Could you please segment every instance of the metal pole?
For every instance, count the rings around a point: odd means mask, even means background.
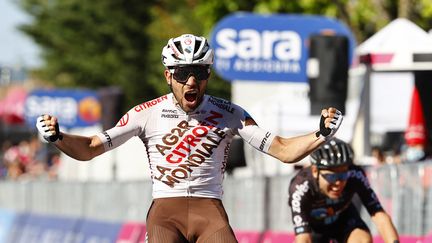
[[[363,143],[364,155],[370,156],[371,154],[370,133],[370,125],[371,121],[370,114],[370,79],[372,71],[372,68],[371,63],[366,63],[366,70],[364,84],[364,94],[363,99],[364,108],[363,106],[364,112],[364,125],[363,136],[364,140]]]

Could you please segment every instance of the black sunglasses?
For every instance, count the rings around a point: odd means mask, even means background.
[[[334,183],[339,180],[342,181],[344,181],[348,179],[348,172],[342,172],[338,173],[325,173],[327,174],[320,173],[326,181],[330,183]]]
[[[190,76],[193,76],[199,81],[208,79],[210,75],[210,69],[208,66],[192,65],[190,66],[179,66],[172,69],[169,69],[171,74],[173,74],[173,78],[178,82],[183,84],[186,83]]]

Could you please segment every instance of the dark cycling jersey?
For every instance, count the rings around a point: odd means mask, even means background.
[[[379,211],[384,211],[373,190],[370,186],[365,173],[360,167],[353,165],[349,167],[347,183],[340,198],[336,199],[331,199],[319,191],[317,180],[312,174],[311,167],[307,167],[298,172],[291,181],[289,189],[289,204],[291,208],[295,234],[308,233],[320,228],[327,228],[336,223],[339,225],[349,225],[340,223],[340,218],[348,219],[353,218],[361,220],[353,209],[352,198],[357,193],[363,204],[366,208],[369,214],[372,215]],[[351,217],[341,217],[348,212]],[[341,231],[345,229],[337,229]]]

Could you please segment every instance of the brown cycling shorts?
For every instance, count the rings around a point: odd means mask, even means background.
[[[147,238],[149,243],[233,243],[237,242],[232,229],[229,224],[227,215],[220,199],[184,197],[176,197],[174,198],[166,198],[154,199],[148,213],[146,225],[147,229]]]

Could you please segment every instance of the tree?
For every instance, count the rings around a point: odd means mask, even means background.
[[[183,25],[187,20],[186,14],[187,4],[173,5],[167,1],[151,1],[129,0],[106,1],[62,0],[47,1],[43,0],[20,0],[21,6],[34,18],[34,22],[21,27],[22,31],[28,34],[42,47],[45,64],[42,68],[34,71],[35,75],[59,87],[77,87],[96,88],[116,85],[123,89],[127,98],[125,108],[148,99],[154,98],[166,92],[168,88],[162,74],[163,68],[160,59],[161,51],[168,38],[187,32],[200,33],[200,27],[194,27],[198,21]],[[210,81],[209,88],[222,95],[229,98],[229,84],[216,85]]]
[[[96,88],[117,85],[124,89],[127,99],[124,107],[129,107],[142,101],[156,97],[169,90],[162,75],[163,67],[160,61],[161,50],[169,38],[185,33],[191,33],[208,37],[214,25],[228,14],[239,11],[244,11],[267,14],[272,13],[298,13],[324,15],[342,20],[353,32],[359,44],[396,17],[406,17],[428,30],[432,25],[432,3],[427,0],[401,0],[397,1],[385,0],[301,0],[295,1],[275,0],[178,0],[174,2],[169,0],[126,0],[104,1],[68,0],[16,0],[35,19],[32,23],[22,26],[22,30],[29,35],[42,47],[45,66],[35,71],[36,75],[60,87],[85,87]],[[209,84],[209,93],[230,99],[230,83],[222,81],[213,71],[213,76]]]
[[[151,98],[157,94],[162,85],[147,85],[155,83],[145,81],[146,73],[154,68],[148,64],[149,42],[150,38],[145,30],[147,23],[151,21],[149,11],[152,1],[127,0],[111,1],[87,1],[73,0],[55,1],[33,0],[22,0],[21,3],[25,10],[34,17],[34,23],[22,26],[22,30],[29,35],[42,47],[45,64],[36,74],[60,87],[82,87],[95,88],[116,85],[120,86],[125,92],[127,99],[126,104],[137,103],[137,98]]]
[[[154,4],[151,10],[152,21],[148,26],[147,30],[149,35],[153,37],[150,39],[152,53],[150,57],[150,63],[157,63],[161,68],[161,53],[162,47],[166,44],[168,39],[186,33],[191,33],[209,38],[210,29],[204,27],[203,22],[193,9],[198,8],[197,1],[193,0],[177,0],[174,5],[173,2],[169,0],[161,0]],[[229,82],[223,80],[213,70],[208,86],[208,93],[214,95],[227,99],[230,99],[231,92],[230,91],[231,87]],[[161,71],[159,72],[149,74],[153,76],[150,80],[157,79],[160,83]]]

